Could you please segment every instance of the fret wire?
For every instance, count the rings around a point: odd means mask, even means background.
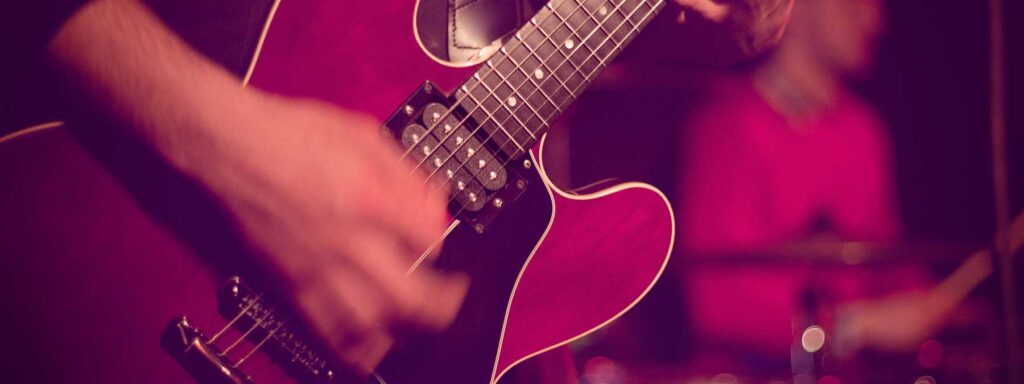
[[[591,11],[587,8],[585,4],[580,6],[588,16],[589,19],[596,25],[596,29],[600,29],[603,33],[608,34],[604,27],[604,23],[599,21]],[[591,52],[596,54],[597,52],[595,50],[588,47]],[[587,44],[580,44],[586,46],[586,45]],[[585,2],[588,0],[582,0]]]
[[[600,42],[602,46],[609,40],[610,40],[618,45],[621,45],[621,42],[616,41],[612,36],[612,34],[606,34],[605,41]],[[640,1],[636,8],[631,12],[629,16],[633,16],[631,15],[642,6],[643,1]],[[625,26],[625,21],[621,22],[613,32],[617,32],[624,24]],[[588,40],[593,36],[593,32],[592,32],[588,34],[588,36],[584,38],[584,41]],[[527,44],[526,44],[525,40],[521,40],[521,41],[525,47],[526,46],[529,50],[530,49],[532,48]],[[587,59],[588,60],[594,57],[597,53],[596,51],[592,51],[591,55],[589,56],[592,56]],[[538,89],[533,92],[535,92],[539,91],[543,94],[544,94],[544,90],[542,88],[538,88]],[[586,85],[586,81],[578,86],[577,85],[577,90],[581,86],[582,86]],[[600,64],[599,66],[594,69],[595,70],[590,72],[592,73],[591,74],[595,71],[601,68]],[[552,54],[548,56],[548,60],[551,56],[554,56],[555,52],[552,52]],[[584,7],[582,6],[584,5],[576,3],[578,4],[578,8],[576,9],[579,9],[579,7]],[[560,109],[556,103],[554,106],[560,111]],[[527,96],[527,100],[529,100],[529,97],[532,97],[532,92],[531,95]],[[614,10],[618,11],[618,5],[616,5],[616,9]],[[499,72],[499,76],[501,76],[499,70],[495,72]],[[529,128],[524,125],[523,129],[524,128]],[[635,25],[634,23],[630,23],[631,25]],[[605,21],[606,23],[608,18],[607,17]],[[484,83],[485,87],[489,87],[485,84]],[[513,59],[513,63],[515,63],[515,60]],[[491,116],[492,121],[493,120],[493,116]],[[574,33],[579,33],[575,31],[574,31]],[[511,58],[511,55],[507,57]],[[535,26],[539,28],[540,27],[535,25]],[[541,61],[542,63],[545,61]],[[507,119],[504,121],[508,121]],[[611,53],[614,53],[614,49],[613,52]],[[535,51],[534,54],[535,56]],[[572,94],[574,93],[569,93]]]
[[[478,79],[478,83],[474,84],[470,87],[466,87],[465,82],[461,88],[466,95],[459,98],[452,104],[456,106],[461,104],[467,97],[471,97],[477,105],[467,112],[467,116],[460,121],[457,125],[463,125],[477,109],[481,108],[482,104],[472,96],[472,92],[479,84],[480,80]],[[427,130],[428,134],[433,133],[441,123],[446,118],[455,110],[454,106],[448,109],[440,119]],[[421,160],[418,163],[412,172],[416,172],[417,169],[421,168],[436,151],[436,148],[432,153],[427,155]],[[402,157],[403,159],[418,147],[413,146],[406,150]],[[444,162],[445,165],[461,148],[458,148],[449,155]],[[438,167],[437,169],[432,171],[428,177],[428,180],[434,176],[443,167]],[[439,141],[442,143],[449,139],[456,130],[453,131]],[[532,51],[534,57],[538,58],[540,64],[545,65],[545,63]],[[489,141],[493,137],[489,137],[481,143],[481,149],[488,139]],[[531,22],[536,26],[536,17],[531,18]],[[552,105],[560,112],[560,107],[556,104]],[[530,46],[523,41],[524,45],[530,51]],[[479,127],[470,134],[475,135],[479,128]],[[546,21],[549,16],[548,14],[542,21]],[[519,150],[526,152],[523,148]],[[479,72],[475,74],[479,76]]]
[[[632,14],[625,16],[625,20],[629,23],[633,31],[635,31],[638,27],[638,26],[631,18]],[[640,3],[643,4],[645,3],[645,0],[640,0]],[[631,33],[633,32],[631,31],[627,33],[627,36]],[[619,48],[618,44],[616,48]]]
[[[426,131],[429,133],[433,133],[440,124],[446,117],[450,116],[454,109],[455,108],[449,108],[441,118]],[[413,171],[414,173],[416,168],[422,168],[423,164],[428,160],[430,156],[428,155],[423,158],[416,166]],[[409,155],[412,151],[416,149],[416,146],[411,146],[413,147],[408,148],[402,156],[403,159]],[[476,86],[474,85],[473,87],[463,88],[468,96]],[[456,105],[460,104],[466,97],[462,97],[455,101]],[[442,142],[450,138],[451,134],[450,132],[448,135],[441,140]],[[520,40],[522,41],[523,45],[529,48],[529,46],[520,36]],[[557,110],[562,111],[559,105],[553,103],[553,104]],[[601,23],[597,23],[598,28],[605,29]],[[536,18],[532,18],[531,21],[536,27]],[[586,8],[583,4],[577,3],[579,8],[580,7],[585,9]],[[545,62],[541,61],[541,64],[547,67]],[[465,121],[465,119],[458,124],[462,125]],[[614,8],[618,9],[617,4]],[[549,16],[546,16],[545,19],[546,20]],[[568,88],[563,85],[563,88]],[[558,76],[554,75],[557,79]],[[550,100],[550,97],[547,98]]]
[[[606,33],[605,41],[600,42],[602,47],[609,40],[613,42],[616,46],[611,53],[613,53],[618,50],[625,41],[618,41],[613,37],[613,33],[618,32],[620,28],[628,22],[630,26],[633,30],[626,34],[628,40],[629,35],[639,29],[639,25],[635,22],[630,19],[636,12],[642,8],[644,4],[651,5],[642,0],[638,2],[637,7],[632,10],[629,15],[624,15],[623,22],[611,33]],[[595,58],[599,58],[599,62],[598,66],[588,73],[588,76],[601,69],[606,66],[605,62],[609,57],[599,57],[598,52],[593,50],[588,50],[591,52],[589,56],[586,60],[590,60]],[[646,14],[643,19],[641,23],[648,17],[658,8],[653,6],[652,7],[651,11]],[[577,86],[577,89],[586,85],[587,81]],[[585,40],[591,38],[594,33],[589,33]],[[586,9],[584,5],[577,3],[580,6],[578,7]],[[575,34],[578,34],[577,30],[572,32]],[[618,9],[615,11],[619,11]],[[542,94],[545,92],[541,92]],[[621,12],[618,13],[622,14]]]
[[[555,79],[556,83],[553,83],[557,86],[561,86],[568,94],[570,92],[570,88],[560,79],[554,74],[554,70],[543,60],[540,57],[534,49],[529,46],[524,40],[523,44],[529,50],[531,50],[530,54],[544,69],[548,76]],[[537,83],[537,89],[549,99],[557,112],[562,112],[562,107],[560,102],[555,102],[551,97],[552,95],[542,87],[549,81],[549,79],[545,79]]]
[[[609,57],[615,55],[625,41],[629,39],[629,35],[638,30],[641,26],[632,20],[632,16],[644,5],[652,6],[652,10],[658,8],[651,5],[645,0],[640,0],[634,11],[627,15],[623,14],[620,8],[614,11],[623,16],[623,21],[620,25],[620,27],[628,23],[632,30],[627,33],[625,38],[621,41],[615,37],[615,33],[619,32],[619,27],[609,33],[604,27],[604,23],[598,23],[599,28],[607,35],[606,40],[610,40],[616,45],[607,55],[603,55],[595,49],[590,51],[593,53],[582,62],[585,63],[593,59],[598,59],[598,64],[594,71],[598,70],[606,66],[605,60]],[[641,20],[641,24],[645,21],[649,14]],[[603,43],[598,47],[604,47]]]
[[[534,30],[529,33],[535,33],[539,30],[548,43],[549,41],[553,48],[552,52],[547,58],[541,59],[537,53],[537,48],[531,47],[522,36],[518,33],[514,35],[533,57],[543,66],[549,71],[549,75],[559,82],[562,87],[569,93],[571,100],[576,98],[575,92],[557,75],[557,71],[561,66],[560,64],[553,69],[548,63],[551,57],[560,51],[560,44],[556,44],[547,32],[542,29],[542,25],[531,20]],[[534,93],[538,91],[552,104],[556,111],[552,117],[557,116],[562,110],[561,102],[555,102],[543,87],[542,85],[534,81],[530,76],[522,67],[521,63],[516,63],[515,58],[510,55],[508,56],[516,66],[537,88]],[[579,36],[578,31],[572,28],[566,19],[557,14],[554,6],[549,3],[546,7],[562,24],[569,25],[568,29],[572,35]],[[571,14],[575,14],[583,5],[575,1],[572,2],[577,5]],[[546,120],[551,117],[542,117],[540,113],[535,113],[547,126],[548,124]],[[533,92],[524,99],[528,104]],[[566,61],[569,61],[569,55],[566,55]],[[574,52],[569,52],[570,55]],[[531,131],[531,136],[534,136]]]
[[[601,42],[602,47],[606,41],[610,40],[618,45],[621,45],[621,42],[617,41],[613,38],[613,34],[609,33],[606,33],[605,41]],[[535,57],[539,58],[539,56],[536,56],[536,50],[537,49],[530,47],[528,43],[526,43],[525,39],[520,39],[523,45],[527,47]],[[619,26],[612,32],[617,32],[624,24],[625,26],[625,17],[623,21],[623,22],[619,24]],[[591,55],[586,59],[588,60],[592,59],[595,55],[596,56],[598,52],[594,51],[592,51]],[[638,7],[628,16],[632,16],[632,15],[642,5],[643,1],[639,1],[641,2],[638,2]],[[554,56],[555,52],[552,52],[552,54],[548,56],[549,57],[544,60],[540,60],[541,63],[544,63],[553,56]],[[546,94],[543,89],[544,88],[537,87],[539,88],[533,92],[535,92],[539,91],[546,96]],[[588,40],[593,36],[593,32],[592,32],[588,34],[588,36],[584,38],[584,40]],[[614,12],[615,11],[616,11],[620,13],[621,16],[622,12],[620,10],[619,5],[616,5]],[[554,104],[559,113],[560,111],[561,113],[561,109],[558,104]],[[586,82],[582,82],[579,86],[575,87],[578,89],[581,86],[586,85]],[[581,8],[585,7],[581,4],[577,3],[578,5],[577,9],[574,12],[580,8]],[[540,29],[540,26],[536,24],[538,23],[533,23],[535,27],[535,29]],[[609,16],[603,21],[606,22],[611,17],[609,12]],[[595,68],[595,70],[590,72],[592,73],[597,70],[600,69],[600,66]],[[526,100],[529,100],[530,97],[532,97],[532,92],[531,95],[527,96]],[[544,35],[548,35],[542,29],[541,31]],[[570,95],[576,94],[574,92],[570,90]],[[634,26],[635,29],[635,23],[630,23],[630,25]],[[560,19],[562,19],[559,15],[555,15]],[[572,32],[578,34],[577,30]],[[544,66],[550,70],[550,67]],[[556,80],[561,80],[556,77]],[[513,63],[515,63],[515,60],[513,59]],[[623,2],[624,3],[620,3],[620,5],[625,3]],[[493,119],[493,116],[490,117]],[[614,50],[613,52],[610,53],[614,53]]]
[[[628,35],[638,31],[642,24],[650,21],[650,16],[660,9],[658,5],[652,5],[647,2],[647,0],[641,0],[638,5],[630,14],[626,19],[628,20],[634,13],[640,9],[642,5],[646,4],[652,8],[642,17],[640,24],[630,23],[633,29],[627,36],[628,40]],[[596,71],[606,66],[606,62],[609,57],[605,57],[600,59],[599,67],[594,70]],[[615,50],[620,50],[625,41],[616,42]]]
[[[523,99],[516,86],[513,86],[507,77],[499,70],[493,64],[491,60],[487,60],[484,64],[491,68],[491,73],[496,74],[501,80],[511,91],[517,98],[517,100],[521,100],[526,103],[525,99]],[[518,118],[512,108],[508,107],[506,103],[501,103],[501,99],[499,102],[512,116],[516,117],[520,124],[526,129],[526,124]],[[536,140],[536,136],[532,132],[527,129],[527,133],[532,137],[530,138]],[[507,55],[503,47],[501,53]],[[485,88],[491,89],[487,84],[484,84]],[[492,94],[496,94],[495,90],[492,90]],[[512,60],[513,64],[514,60]]]
[[[427,134],[432,134],[442,122],[454,112],[456,106],[460,105],[465,100],[465,96],[455,99],[452,107],[447,109],[444,114],[439,118],[437,122],[427,129]],[[422,168],[425,163],[433,153],[430,154],[423,157],[413,169],[411,174]],[[416,144],[405,150],[400,160],[403,160],[413,152],[417,148]],[[462,87],[461,87],[468,96],[477,86],[465,87],[465,82]],[[475,111],[476,107],[467,113],[467,117],[462,119],[457,125],[463,125],[471,113]],[[447,134],[441,141],[442,143],[450,138],[451,136],[457,130],[454,130]],[[427,178],[433,177],[433,173],[436,173],[437,169]],[[531,21],[535,21],[535,18],[531,18]],[[440,166],[437,170],[441,170]]]
[[[581,6],[588,14],[595,23],[600,30],[607,35],[608,34],[609,34],[606,28],[605,27],[605,22],[603,21],[598,21],[598,20],[588,9],[587,10],[585,5]],[[607,21],[607,18],[604,20]],[[583,0],[586,1],[588,0]]]
[[[546,58],[540,61],[540,57],[536,55],[536,51],[535,49],[531,47],[526,42],[524,38],[523,40],[521,40],[524,46],[530,51],[531,55],[538,59],[538,61],[541,65],[545,65],[546,68],[545,61],[555,54],[554,50],[551,55],[550,55]],[[470,91],[467,91],[465,86],[463,86],[463,91],[467,93],[469,97],[473,99],[477,104],[477,105],[478,106],[474,107],[474,110],[479,108],[482,104],[474,97],[470,94]],[[443,163],[446,164],[451,160],[455,154],[456,153],[461,150],[461,148],[457,148],[459,149],[454,150]],[[535,18],[531,20],[531,24],[535,25],[534,26],[534,31],[531,31],[531,33],[535,32],[539,27],[538,23],[536,22]],[[429,183],[429,178],[432,178],[442,167],[438,167],[438,169],[433,171],[428,177],[428,181]],[[557,104],[552,105],[554,106],[557,112],[554,116],[558,116],[556,115],[561,112],[561,107]],[[476,149],[478,150],[484,146],[488,140],[489,140],[493,139],[489,137],[488,138],[482,141],[479,148]],[[476,134],[482,126],[483,125],[481,122],[480,126],[470,133],[471,136]],[[474,85],[474,89],[476,87],[475,86],[482,82],[482,81],[478,75],[479,74],[475,74],[474,76],[478,82],[478,84]],[[593,32],[592,32],[588,34],[588,36],[583,40],[586,40],[590,38],[593,34]],[[544,92],[543,88],[537,87],[539,88],[533,92],[541,91],[543,94]],[[463,162],[457,167],[464,167],[466,163],[467,162]],[[620,5],[615,5],[614,9],[618,9]],[[556,78],[557,80],[557,76],[555,76],[552,72],[552,76]],[[488,117],[492,120],[494,120],[492,116]],[[454,200],[454,196],[453,198],[448,201]],[[604,20],[606,21],[609,19],[607,18]],[[461,208],[459,212],[463,211],[462,210]],[[547,17],[545,17],[546,21]],[[619,26],[621,27],[621,23]],[[572,94],[570,91],[570,95]],[[602,44],[604,43],[603,41]],[[511,56],[506,56],[509,57]],[[470,114],[472,113],[471,111]],[[505,165],[504,163],[503,166]]]
[[[548,70],[550,76],[558,81],[565,90],[570,93],[571,96],[575,97],[568,86],[556,75],[554,70],[551,69],[545,59],[541,59],[539,55],[537,55],[537,48],[531,47],[524,39],[523,43],[531,52],[531,53],[538,61],[543,66]],[[531,22],[534,26],[534,32],[539,30],[541,33],[548,41],[553,43],[547,35],[536,22],[532,21]],[[562,110],[560,104],[554,104],[560,113]],[[555,45],[552,55],[557,51],[557,45]]]
[[[611,34],[608,34],[600,44],[602,46],[610,40],[617,46],[610,52],[613,53],[618,50],[625,41],[617,41],[613,39]],[[597,71],[605,66],[605,62],[609,57],[600,58],[600,65],[590,72],[589,75],[593,75]],[[645,3],[641,0],[637,5],[630,13],[627,17],[633,16],[636,12],[642,8]],[[654,11],[658,9],[657,7],[652,7],[650,11],[644,16],[644,19],[648,18]],[[613,32],[618,32],[619,29],[626,24],[625,20],[617,26]],[[631,34],[636,31],[636,23],[629,23],[635,30],[627,33],[627,39],[630,33]],[[592,32],[585,38],[588,39],[593,36]],[[577,88],[587,85],[585,84],[580,84]]]
[[[547,93],[543,91],[540,84],[536,82],[532,74],[528,73],[522,66],[522,63],[517,63],[514,57],[508,56],[515,66],[535,87],[535,91],[529,95],[523,100],[528,100],[537,90],[541,90],[540,94],[543,95],[556,111],[558,110],[558,104],[554,102]],[[519,40],[522,45],[527,47],[527,51],[530,49],[518,32],[514,37]],[[547,123],[547,117],[542,117],[546,125]]]
[[[605,38],[605,40],[601,42],[602,47],[608,40],[612,40],[616,46],[611,53],[613,53],[617,50],[621,49],[621,45],[626,41],[617,42],[609,36]],[[605,61],[611,57],[609,56],[600,59],[600,65],[590,72],[591,77],[595,72],[599,70],[606,65]],[[660,8],[657,6],[651,6],[651,9],[647,13],[641,20],[649,21],[649,17],[656,11]],[[631,16],[637,12],[640,9],[644,3],[642,0],[637,6],[630,14],[629,16]],[[629,37],[629,35],[637,31],[637,28],[634,24],[634,31],[627,33],[627,40]],[[465,210],[464,206],[455,214],[456,216]],[[616,27],[615,32],[625,24],[625,22]],[[502,166],[506,166],[508,162],[507,161],[502,164]],[[593,33],[589,33],[587,38],[593,35]],[[463,164],[459,166],[465,166]],[[481,142],[481,147],[483,144]]]
[[[595,19],[595,24],[606,34],[605,41],[600,42],[599,47],[603,47],[605,43],[609,40],[616,44],[616,48],[608,54],[613,55],[618,48],[625,41],[619,41],[614,37],[614,33],[618,32],[621,27],[628,21],[630,26],[634,31],[638,29],[637,23],[633,22],[630,17],[645,4],[645,0],[641,0],[629,15],[624,15],[617,4],[612,12],[617,12],[621,15],[625,16],[620,24],[610,34],[604,26],[608,21],[611,16],[611,11],[605,20],[599,22]],[[600,52],[595,49],[591,49],[584,43],[592,37],[597,28],[591,32],[581,40],[580,45],[588,47],[590,53],[584,62],[591,60],[595,58],[599,59],[598,66],[588,73],[583,82],[577,86],[577,90],[581,87],[586,86],[589,82],[589,77],[605,66],[604,62],[609,57],[601,57]],[[584,9],[592,18],[593,14],[586,9],[586,5],[575,2],[579,5],[573,12],[573,14],[580,9]],[[571,56],[567,56],[567,59],[575,68],[580,69],[575,63],[571,63]],[[578,30],[570,29],[574,35],[578,35]],[[650,16],[650,13],[644,16],[645,19]],[[566,20],[558,14],[559,19]],[[652,6],[652,10],[658,8]],[[628,39],[628,37],[631,32],[626,34]]]
[[[622,26],[627,23],[623,22],[618,25],[615,29],[612,34],[607,34],[604,41],[601,42],[600,46],[603,46],[609,39],[617,46],[609,53],[613,53],[617,50],[621,49],[621,45],[625,42],[625,40],[621,41],[616,41],[613,37],[613,33],[618,31]],[[597,71],[601,70],[606,64],[605,61],[610,58],[611,54],[607,57],[600,58],[600,63],[598,67],[591,71],[589,75],[593,75]],[[655,11],[660,8],[657,6],[652,6],[650,12],[649,10],[642,20],[641,24],[649,20],[646,19],[652,15]],[[641,8],[643,4],[646,4],[644,1],[640,1],[640,2],[626,18],[627,19],[634,14]],[[632,22],[628,23],[635,29],[627,33],[626,38],[628,39],[630,34],[637,31],[637,24]],[[463,86],[463,91],[467,93],[467,95],[475,100],[475,98],[467,91],[465,86]],[[594,34],[592,30],[585,39],[589,39]],[[525,44],[525,40],[520,39],[527,48],[530,48],[528,44]],[[597,56],[597,51],[594,51],[591,56]],[[619,4],[615,6],[615,11],[618,11]],[[459,210],[459,214],[465,209],[463,208]],[[459,166],[464,167],[465,161]],[[436,169],[430,177],[438,171]],[[486,141],[485,139],[483,144],[481,142],[481,148]],[[506,161],[502,166],[508,165]],[[474,134],[479,128],[476,129],[472,134]],[[451,155],[447,161],[445,162],[450,161]],[[581,87],[586,84],[580,84]],[[540,87],[537,89],[543,91]],[[479,106],[483,104],[478,103]],[[490,140],[491,138],[486,139]],[[649,6],[651,4],[647,4]],[[607,17],[606,19],[605,21],[607,21]],[[533,91],[536,92],[537,90]],[[453,153],[454,156],[454,150]],[[557,105],[556,108],[557,110]],[[493,120],[493,115],[492,118]]]
[[[488,116],[488,120],[497,121],[494,117],[491,111],[487,108],[482,106],[484,104],[471,94],[471,91],[466,91],[467,95],[479,106],[473,110],[479,109],[484,111]],[[483,84],[485,88],[496,101],[501,105],[501,101],[485,82],[482,79],[478,73],[472,76],[478,81],[478,85]],[[516,146],[520,151],[525,151],[522,145],[518,143],[512,135],[502,126],[498,124],[495,124]],[[475,135],[476,131],[482,128],[486,122],[486,121],[479,122],[479,126],[470,135],[471,137]],[[456,148],[449,157],[453,156],[459,148]],[[464,121],[463,121],[458,125],[463,125]],[[472,114],[470,112],[467,117]]]
[[[457,124],[463,125],[468,118],[478,109],[482,108],[483,104],[478,101],[471,93],[483,80],[479,75],[479,71],[473,75],[476,77],[477,83],[470,87],[466,87],[465,83],[461,88],[467,95],[457,99],[454,103],[454,105],[459,105],[464,101],[466,96],[470,96],[477,105],[473,107],[473,109],[467,113],[467,117],[463,119]],[[427,130],[428,134],[433,132],[441,122],[453,112],[455,108],[449,108],[439,120]],[[423,166],[428,160],[433,153],[425,155],[423,159],[419,161],[417,165],[414,169],[423,168]],[[505,131],[503,127],[498,127],[503,130],[508,137],[513,141],[520,150],[526,152],[522,145],[515,141],[511,134]],[[539,63],[547,68],[546,63],[537,56],[533,50],[523,40],[523,45],[527,47],[534,55],[538,60]],[[417,146],[412,146],[403,153],[403,158],[411,153]],[[454,131],[440,140],[442,143],[449,139]],[[531,18],[531,22],[535,27],[535,31],[537,26],[536,17]],[[566,91],[571,93],[570,88],[563,83],[562,86]],[[552,105],[561,113],[561,109],[557,103]],[[433,171],[429,177],[433,177],[433,174],[440,170],[440,167]],[[551,15],[546,15],[543,21],[546,21]],[[449,158],[457,152],[455,150],[449,157]],[[494,116],[489,116],[491,120],[497,120],[492,117]],[[534,135],[530,132],[532,137]],[[475,134],[476,130],[472,133]],[[493,68],[491,72],[494,72]],[[447,163],[446,159],[445,163]]]
[[[505,102],[498,98],[495,92],[486,82],[482,82],[484,87],[490,92],[491,96],[495,98],[499,104],[500,108],[504,108],[513,117],[520,123],[523,128],[526,128],[526,126],[515,114],[512,110],[507,107]],[[530,135],[532,139],[536,139],[532,132],[531,133],[528,128],[527,131]],[[503,79],[505,78],[501,76],[500,71],[491,71],[497,74]],[[515,89],[509,86],[513,93],[515,93]],[[492,118],[494,117],[491,114],[491,118],[495,121],[497,120]],[[500,126],[502,124],[495,124]],[[507,130],[505,134],[508,134]],[[507,119],[504,121],[508,121]],[[510,133],[510,137],[512,137]]]
[[[590,22],[594,23],[596,28],[601,28],[602,24],[597,21],[594,17],[593,12],[592,14],[588,8],[583,4],[581,4],[580,7],[586,15],[586,21],[590,21]],[[581,40],[580,45],[582,47],[586,47],[589,51],[593,52],[592,48],[590,47]],[[573,15],[568,16],[571,18]]]
[[[567,52],[565,62],[557,64],[556,71],[567,61],[575,67],[575,71],[586,83],[586,79],[579,67],[572,63],[571,58],[572,53],[576,52],[577,47],[575,46]],[[565,25],[570,25],[568,18],[564,18],[556,12],[552,10],[556,17]],[[578,5],[569,16],[570,17],[585,6],[574,1],[572,1]],[[569,26],[570,35],[579,38],[578,31],[570,27]],[[581,47],[585,46],[584,41],[579,41],[578,45]],[[556,45],[556,49],[562,45]],[[575,99],[577,96],[571,93]],[[565,0],[570,1],[572,0]]]
[[[516,95],[517,95],[524,105],[527,105],[533,112],[534,116],[540,118],[543,124],[547,125],[547,121],[542,117],[540,115],[527,100],[521,95],[517,89],[518,85],[512,86],[508,78],[501,73],[501,71],[496,69],[493,65],[489,59],[485,64],[492,68],[492,72],[498,74],[510,87]],[[528,129],[527,131],[534,140],[536,140],[536,136]],[[526,76],[528,82],[529,80],[529,76]],[[504,54],[508,55],[507,53],[503,52]],[[514,113],[512,110],[510,113]],[[511,61],[514,63],[514,60]]]
[[[552,76],[557,80],[558,80],[562,88],[571,95],[569,96],[573,99],[577,97],[571,88],[563,81],[557,75],[548,65],[545,60],[540,60],[539,56],[535,54],[537,50],[529,46],[524,39],[520,38],[521,43],[532,53],[535,58],[537,58],[539,63],[550,71]],[[534,31],[531,31],[531,34],[536,32],[537,29],[541,29],[541,30],[541,33],[547,37],[547,41],[552,42],[553,48],[554,48],[553,53],[558,51],[558,46],[554,44],[546,32],[542,30],[535,17],[531,19],[531,23],[534,27]],[[472,92],[479,84],[484,82],[483,78],[479,76],[476,76],[478,83],[467,89],[464,87],[463,89],[466,94],[470,96]],[[554,103],[546,94],[543,89],[541,85],[537,85],[548,100],[553,102],[551,103],[559,113],[563,110],[559,103]],[[506,130],[502,127],[498,127],[503,130],[508,137],[512,140],[521,151],[525,151],[522,145],[516,141],[512,135]],[[565,20],[561,18],[561,16],[556,13],[550,2],[547,6],[550,13],[553,14],[565,24]],[[483,104],[478,101],[475,97],[472,97],[477,104],[469,114],[471,115],[476,109],[483,107]],[[430,155],[427,155],[418,163],[417,168],[422,167],[425,162],[429,159]],[[583,7],[583,4],[574,1],[572,2],[578,6],[574,9],[573,14],[579,9]],[[452,110],[447,110],[445,116],[440,117],[439,122],[444,120],[444,118],[451,114]],[[428,133],[432,133],[434,129],[436,129],[437,123],[428,130]],[[535,139],[537,139],[531,130],[527,129],[528,133]],[[546,119],[540,116],[538,112],[537,116],[541,118],[545,125],[547,124]],[[448,136],[441,140],[442,143],[450,137],[450,133]],[[412,152],[410,151],[416,147],[414,147],[406,151],[406,155]],[[488,113],[490,119],[495,120],[492,114]],[[455,102],[458,104],[465,98],[461,98]],[[544,21],[551,17],[549,15],[545,15]],[[515,64],[515,60],[511,60],[511,56],[505,56],[509,59]],[[492,65],[492,72],[499,72],[500,77],[500,71],[496,71]],[[459,123],[460,125],[464,123],[465,119]],[[528,99],[524,99],[524,102],[528,102]],[[572,28],[568,28],[572,31],[575,32]],[[436,173],[437,169],[433,172]],[[515,91],[514,87],[512,91]],[[479,71],[478,73],[476,75],[479,75]],[[530,77],[527,75],[528,79]],[[489,86],[486,88],[490,88]],[[568,61],[568,55],[567,58]]]
[[[557,44],[548,32],[543,29],[539,24],[536,29],[540,31],[545,38],[545,40],[551,44],[554,49],[551,55],[543,61],[546,61],[556,54],[559,53],[561,44]],[[576,98],[578,97],[567,85],[566,87],[565,79],[561,79],[557,74],[557,70],[560,66],[561,63],[551,63],[551,65],[555,65],[555,69],[551,71],[551,76],[560,82],[569,94],[571,98]],[[560,19],[562,18],[551,8],[551,12],[556,18]],[[550,69],[549,65],[545,66]]]
[[[626,16],[621,12],[621,8],[617,8],[609,12],[609,14],[603,22],[596,23],[601,32],[605,34],[605,41],[602,41],[598,47],[591,49],[586,43],[581,43],[580,45],[588,48],[591,54],[581,61],[584,64],[594,59],[598,59],[598,64],[595,68],[595,70],[602,68],[601,63],[603,54],[600,52],[600,48],[604,47],[604,43],[609,40],[616,44],[621,44],[615,37],[615,33],[620,28],[616,27],[613,31],[609,32],[605,27],[613,12]],[[571,56],[567,60],[574,66],[578,72],[583,72],[581,67],[572,61]],[[593,16],[585,6],[581,6],[592,18]],[[615,53],[614,49],[607,54],[609,55],[614,55]],[[589,79],[590,74],[587,74],[587,83],[593,79]],[[631,23],[632,29],[637,27]],[[624,21],[628,17],[623,17]],[[619,27],[626,24],[622,23]],[[642,0],[638,3],[643,3],[643,0]],[[590,35],[586,38],[589,39]]]

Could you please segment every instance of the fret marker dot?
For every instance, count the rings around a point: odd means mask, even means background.
[[[509,106],[514,107],[516,106],[518,101],[517,101],[516,97],[512,96],[513,97],[509,97],[507,101]]]
[[[537,79],[543,79],[544,75],[544,74],[543,70],[539,69],[538,69],[534,71],[534,77]]]
[[[564,44],[567,50],[568,49],[573,49],[575,45],[574,41],[571,39],[567,40],[566,41]]]
[[[599,15],[603,16],[607,14],[608,12],[607,8],[605,6],[601,6],[598,11]]]

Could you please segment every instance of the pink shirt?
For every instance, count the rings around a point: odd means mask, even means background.
[[[833,106],[816,117],[794,124],[770,106],[757,91],[749,77],[735,77],[719,80],[707,105],[697,110],[685,128],[676,208],[680,226],[680,246],[684,258],[699,254],[741,253],[803,239],[823,220],[830,232],[848,240],[886,240],[896,238],[900,231],[891,171],[890,148],[882,123],[868,106],[849,93],[844,93]],[[806,265],[761,265],[725,264],[709,266],[684,259],[684,291],[696,335],[711,341],[764,350],[786,356],[793,339],[793,318],[800,311],[799,296],[813,271]],[[852,278],[849,272],[829,279],[837,283]]]

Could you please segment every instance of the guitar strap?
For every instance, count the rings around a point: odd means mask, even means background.
[[[546,1],[540,0],[420,0],[416,26],[421,42],[435,56],[443,60],[455,63],[462,63],[470,60],[482,49],[521,27]]]

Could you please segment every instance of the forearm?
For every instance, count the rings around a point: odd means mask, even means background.
[[[220,130],[228,124],[218,124],[219,120],[229,118],[250,95],[241,86],[240,80],[190,48],[162,23],[146,6],[131,0],[97,0],[85,5],[64,24],[49,44],[50,55],[84,95],[99,100],[93,107],[104,108],[165,156],[172,165],[196,177],[208,171],[199,160],[207,154],[219,153],[214,147],[226,145],[225,135],[230,134]]]

